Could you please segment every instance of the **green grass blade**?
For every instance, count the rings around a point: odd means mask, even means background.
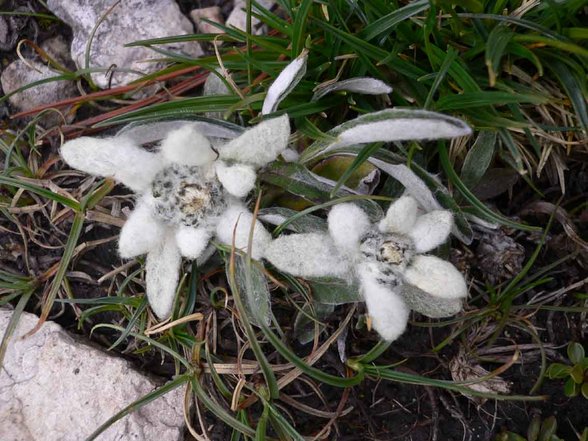
[[[370,40],[388,33],[401,22],[428,9],[430,5],[428,0],[417,0],[408,3],[406,6],[399,8],[392,12],[372,22],[364,28],[359,37],[366,40]]]
[[[450,162],[447,150],[443,143],[438,143],[439,155],[444,170],[450,180],[462,194],[465,198],[476,210],[480,216],[489,221],[497,223],[517,229],[525,231],[543,231],[540,227],[531,226],[515,222],[507,218],[500,214],[494,212],[488,208],[480,201],[474,195],[463,183],[456,173]]]
[[[10,319],[5,329],[4,335],[2,336],[2,340],[0,344],[0,370],[3,365],[3,360],[5,355],[11,338],[18,324],[20,317],[30,298],[34,291],[30,290],[21,294],[20,298],[16,306],[12,312]]]
[[[80,204],[76,201],[63,196],[41,187],[19,179],[6,176],[0,174],[0,184],[21,188],[39,195],[43,197],[57,202],[67,207],[71,208],[75,211],[79,211],[81,208]]]

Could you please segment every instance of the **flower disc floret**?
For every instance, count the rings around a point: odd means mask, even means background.
[[[154,201],[154,214],[165,222],[176,225],[182,225],[195,227],[203,225],[209,218],[219,216],[228,204],[222,186],[213,169],[197,166],[189,166],[172,164],[159,172],[155,177],[151,187],[151,191]]]

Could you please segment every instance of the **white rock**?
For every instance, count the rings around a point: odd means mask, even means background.
[[[233,9],[226,21],[226,25],[230,27],[233,26],[245,32],[247,28],[247,15],[246,10],[247,8],[245,0],[235,0]],[[263,33],[260,25],[260,21],[256,17],[252,17],[252,26],[255,34],[259,34]],[[275,2],[274,0],[261,0],[257,2],[265,9],[271,9],[271,8]]]
[[[145,73],[151,73],[161,68],[161,64],[150,61],[161,57],[161,55],[152,50],[142,47],[124,47],[125,44],[140,40],[193,33],[192,24],[180,11],[178,6],[174,0],[124,0],[114,7],[97,29],[93,38],[90,53],[90,67],[108,69],[114,64],[119,69],[129,69]],[[78,68],[84,68],[86,46],[90,35],[96,24],[114,3],[110,0],[48,0],[47,6],[58,17],[72,27],[74,35],[71,47],[71,55]],[[197,42],[157,46],[163,49],[182,52],[194,57],[202,55],[202,50]],[[116,71],[112,77],[112,86],[125,85],[141,76],[130,72]],[[104,71],[92,74],[93,81],[100,87],[107,88],[109,83],[109,76]]]
[[[153,380],[134,370],[126,360],[118,358],[76,340],[55,323],[47,321],[39,331],[30,337],[20,338],[37,324],[38,317],[24,312],[10,341],[0,373],[0,439],[4,441],[36,441],[47,440],[76,441],[84,439],[109,418],[134,401],[155,389],[157,385]],[[99,441],[130,440],[183,440],[183,389],[179,388],[148,404],[117,422],[99,437]],[[0,308],[0,335],[4,334],[12,311]]]
[[[216,23],[224,24],[224,20],[222,16],[220,7],[216,6],[210,7],[195,9],[190,12],[190,16],[196,25],[198,32],[203,33],[210,33],[212,34],[223,33],[223,31],[217,27],[213,25],[202,20],[204,18]]]
[[[9,97],[9,101],[18,111],[26,111],[40,105],[52,103],[64,99],[75,96],[77,92],[75,86],[74,82],[70,81],[61,80],[59,81],[53,81],[38,85],[17,93]],[[45,65],[36,61],[29,60],[28,65],[20,59],[13,62],[4,69],[0,79],[4,93],[8,94],[22,87],[31,83],[60,75],[59,72],[54,71]],[[45,114],[43,121],[51,124],[55,124],[63,121],[56,112]]]

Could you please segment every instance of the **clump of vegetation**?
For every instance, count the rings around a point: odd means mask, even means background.
[[[570,342],[567,347],[567,355],[569,360],[569,364],[556,363],[552,363],[547,370],[547,376],[552,379],[565,379],[564,388],[564,394],[569,397],[573,397],[577,396],[581,393],[584,398],[588,399],[588,358],[585,354],[584,347],[580,344],[576,342]]]
[[[495,436],[503,417],[517,422],[522,433],[530,420],[521,401],[532,401],[548,415],[556,408],[570,419],[560,423],[560,435],[571,440],[586,413],[584,398],[568,399],[546,376],[555,347],[585,338],[587,244],[585,191],[588,120],[586,78],[588,61],[585,1],[468,1],[458,6],[446,1],[403,1],[325,2],[280,0],[272,11],[247,1],[248,11],[268,26],[268,35],[256,35],[223,26],[224,35],[190,35],[130,43],[151,48],[170,64],[166,69],[128,86],[98,92],[89,78],[90,70],[62,71],[56,78],[78,80],[84,95],[12,116],[0,135],[4,168],[0,178],[1,245],[0,304],[14,307],[13,317],[0,347],[0,359],[23,310],[40,313],[40,323],[51,318],[135,359],[140,366],[173,380],[104,422],[91,438],[130,411],[178,387],[185,387],[188,430],[195,439],[298,439],[354,436],[445,439],[479,435]],[[68,169],[58,155],[63,138],[74,139],[84,134],[111,135],[120,130],[141,137],[141,145],[160,141],[170,121],[215,123],[219,129],[236,130],[261,122],[264,109],[272,117],[287,114],[291,124],[290,151],[259,171],[249,209],[274,234],[326,231],[328,210],[340,203],[356,202],[376,221],[405,190],[433,196],[429,202],[451,212],[455,223],[453,244],[435,251],[465,274],[470,294],[463,311],[453,318],[431,319],[415,313],[410,318],[411,332],[390,345],[373,332],[355,286],[330,278],[306,279],[264,264],[226,244],[214,241],[214,254],[204,263],[182,263],[169,322],[161,325],[147,306],[144,258],[121,261],[115,246],[126,217],[135,203],[133,194],[111,181]],[[409,112],[435,111],[460,119],[473,129],[472,135],[427,142],[416,122],[406,129],[414,136],[332,146],[342,127],[363,116],[393,107]],[[158,44],[190,40],[208,43],[219,51],[198,59],[160,49]],[[23,117],[74,105],[75,122],[47,128]],[[277,76],[303,53],[306,69],[292,90],[270,90]],[[202,95],[200,88],[212,75],[225,85],[211,95]],[[144,98],[134,92],[156,82],[166,87]],[[262,108],[268,95],[274,103]]]

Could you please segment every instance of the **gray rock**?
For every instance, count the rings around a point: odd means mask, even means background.
[[[69,45],[63,36],[59,35],[58,36],[48,39],[42,42],[40,46],[47,54],[50,57],[55,61],[59,63],[63,66],[72,70],[75,70],[75,65],[74,65],[70,55]]]
[[[24,313],[8,346],[0,376],[0,437],[1,441],[45,440],[76,441],[84,439],[109,418],[123,408],[156,388],[156,382],[131,368],[128,362],[75,340],[58,325],[52,322],[45,323],[39,331],[30,337],[22,338],[36,323],[38,319],[35,315]],[[99,441],[130,440],[138,441],[145,440],[162,441],[183,439],[183,391],[179,388],[137,410],[117,422],[99,437]],[[4,334],[12,312],[5,309],[0,309],[0,335]]]
[[[190,12],[190,16],[196,25],[197,29],[200,33],[205,33],[216,34],[224,32],[213,25],[202,20],[204,18],[216,23],[224,24],[224,20],[221,13],[221,8],[217,6],[195,9]]]
[[[163,64],[153,62],[154,59],[161,58],[161,54],[143,47],[124,47],[125,44],[140,40],[193,33],[192,23],[182,14],[175,0],[126,0],[117,4],[98,27],[93,38],[90,51],[90,68],[103,68],[105,71],[91,74],[93,81],[101,88],[108,88],[110,73],[105,72],[115,64],[117,69],[112,76],[111,86],[124,85],[138,78],[143,74],[151,73],[161,68]],[[86,46],[96,24],[115,2],[111,0],[48,0],[47,5],[52,12],[73,28],[74,36],[71,47],[71,55],[79,69],[84,67]],[[203,54],[202,50],[197,42],[183,43],[157,46],[163,49],[184,53],[195,58]]]
[[[47,104],[71,97],[75,96],[77,92],[75,87],[75,83],[71,81],[59,80],[41,84],[17,93],[9,97],[9,101],[17,110],[22,111],[29,110],[39,105]],[[54,71],[45,65],[39,62],[30,60],[26,63],[19,59],[7,66],[2,73],[0,79],[4,93],[8,94],[24,86],[34,82],[60,75],[59,72]],[[55,112],[47,112],[40,121],[43,123],[52,125],[63,121],[63,119]]]
[[[226,21],[226,25],[235,27],[246,32],[247,26],[246,0],[235,0],[233,9]],[[258,35],[263,33],[263,27],[260,21],[256,17],[252,17],[252,26],[254,33]],[[265,9],[271,9],[275,2],[274,0],[261,0],[257,2]]]

